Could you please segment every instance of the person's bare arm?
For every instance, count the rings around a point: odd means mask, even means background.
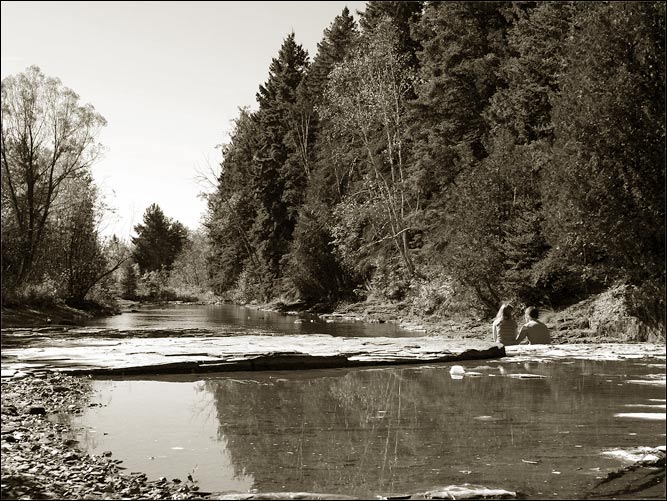
[[[516,344],[520,344],[526,336],[526,331],[525,326],[522,326],[520,330],[516,340]]]

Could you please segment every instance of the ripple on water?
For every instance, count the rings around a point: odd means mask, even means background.
[[[659,386],[666,386],[665,376],[661,375],[662,379],[657,378],[653,379],[631,380],[624,381],[627,383],[644,385]]]
[[[625,404],[624,407],[642,408],[661,409],[666,409],[666,405],[664,404]]]
[[[615,417],[646,420],[662,420],[664,421],[666,417],[665,413],[617,413],[613,415]]]

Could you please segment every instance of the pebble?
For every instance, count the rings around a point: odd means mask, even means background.
[[[190,481],[177,483],[168,481],[163,476],[160,482],[148,481],[145,472],[129,475],[122,472],[123,467],[118,465],[122,460],[111,458],[112,454],[109,450],[99,456],[87,454],[79,450],[68,426],[41,418],[46,414],[72,413],[87,405],[90,394],[90,379],[50,373],[34,377],[3,379],[3,390],[1,395],[2,429],[2,499],[107,499],[111,498],[148,499],[154,498],[189,499],[192,488]]]

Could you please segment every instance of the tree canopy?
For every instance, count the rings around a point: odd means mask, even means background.
[[[490,313],[502,300],[550,306],[566,305],[589,293],[621,281],[645,292],[645,296],[664,297],[665,114],[665,5],[658,2],[370,2],[356,23],[346,8],[325,31],[311,65],[291,33],[285,40],[258,95],[259,111],[242,110],[224,154],[217,192],[210,198],[207,228],[210,243],[209,270],[216,291],[251,300],[288,294],[311,303],[363,298],[371,294],[395,298],[415,290],[434,276],[472,306]]]

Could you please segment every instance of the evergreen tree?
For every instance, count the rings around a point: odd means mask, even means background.
[[[260,273],[268,279],[265,295],[269,295],[272,285],[281,275],[280,261],[288,250],[297,215],[298,208],[302,202],[307,179],[306,172],[296,159],[300,155],[290,143],[289,137],[297,99],[297,89],[303,78],[308,64],[308,54],[296,43],[293,32],[285,39],[277,58],[273,59],[269,69],[269,79],[260,87],[257,97],[259,109],[256,115],[258,148],[253,157],[253,184],[258,203],[257,211],[251,231],[251,238],[262,269]]]
[[[215,193],[208,198],[208,214],[205,224],[210,251],[207,261],[209,277],[212,289],[219,294],[226,292],[232,288],[244,270],[259,278],[259,262],[254,244],[250,239],[249,227],[256,216],[258,203],[254,190],[253,157],[257,148],[257,131],[255,117],[246,109],[241,109],[239,116],[235,121],[230,143],[222,147],[223,160],[221,173]]]
[[[502,255],[499,251],[497,217],[489,217],[502,211],[496,204],[506,203],[493,198],[500,184],[489,182],[487,169],[481,169],[482,162],[488,155],[490,129],[484,113],[496,91],[504,85],[499,70],[507,54],[506,34],[509,27],[505,3],[499,2],[431,2],[426,5],[419,21],[412,25],[412,35],[423,48],[418,54],[421,84],[417,88],[417,98],[411,103],[410,132],[414,162],[413,177],[422,199],[424,207],[419,225],[424,233],[423,260],[449,267],[452,274],[473,289],[488,308],[492,309],[501,293],[497,286],[499,273],[490,273],[502,267]]]
[[[665,195],[665,121],[665,4],[649,2],[587,3],[573,19],[565,48],[567,70],[559,79],[560,92],[554,100],[553,118],[556,137],[553,162],[546,174],[544,187],[546,231],[553,250],[548,263],[552,269],[567,266],[589,282],[604,284],[617,277],[638,284],[654,280],[664,283],[665,234],[664,217]]]
[[[119,287],[119,294],[122,299],[133,300],[137,298],[138,278],[137,273],[135,269],[135,265],[130,259],[123,265]]]
[[[494,166],[472,174],[473,180],[482,176],[491,177],[496,184],[505,185],[507,203],[511,202],[511,211],[496,211],[504,216],[495,222],[500,231],[498,242],[500,270],[490,270],[504,290],[503,294],[513,296],[517,301],[538,304],[557,300],[560,289],[565,285],[569,288],[574,284],[556,284],[544,273],[541,263],[550,248],[543,233],[544,218],[541,188],[543,174],[550,164],[554,137],[554,128],[551,114],[553,98],[559,93],[558,78],[565,70],[563,47],[576,5],[571,3],[544,2],[540,3],[520,3],[504,10],[504,16],[512,23],[507,32],[507,52],[499,67],[504,85],[499,85],[483,113],[489,129],[487,144],[488,157],[484,162]],[[487,202],[502,207],[503,200],[488,200]]]
[[[317,110],[322,105],[331,70],[345,59],[358,35],[355,22],[346,7],[325,31],[323,38],[318,44],[318,52],[298,90],[298,105],[304,116],[308,117],[311,132],[309,148],[309,174],[304,203],[300,208],[289,252],[284,258],[285,276],[303,299],[310,301],[332,300],[345,295],[351,289],[350,282],[334,255],[333,238],[330,229],[331,207],[340,200],[342,163],[337,157],[331,122],[321,117]]]
[[[143,224],[139,224],[134,227],[137,236],[132,238],[132,242],[135,246],[132,255],[142,274],[148,272],[165,269],[169,270],[176,257],[182,248],[187,236],[187,231],[180,222],[171,220],[165,216],[163,212],[157,204],[151,204],[144,213]]]
[[[361,12],[360,25],[364,31],[373,31],[383,19],[388,18],[397,30],[398,40],[398,48],[400,52],[406,55],[408,64],[412,67],[416,67],[418,63],[416,55],[421,48],[420,42],[411,33],[411,25],[419,20],[426,2],[420,1],[391,1],[371,0],[366,3],[365,11]]]

